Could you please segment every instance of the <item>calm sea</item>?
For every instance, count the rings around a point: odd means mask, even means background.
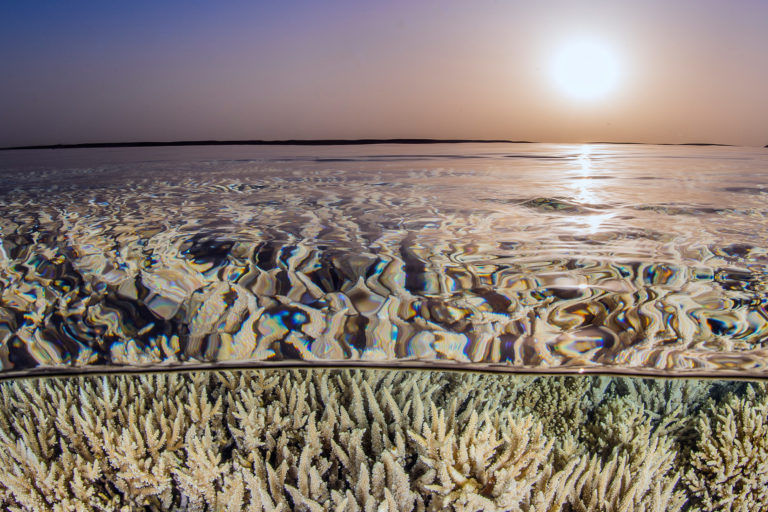
[[[0,153],[0,375],[215,366],[332,366],[465,368],[517,372],[573,372],[736,377],[765,376],[768,369],[766,293],[768,256],[768,150],[755,148],[621,145],[483,144],[291,146],[9,151]]]

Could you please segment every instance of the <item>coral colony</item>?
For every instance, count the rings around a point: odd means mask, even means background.
[[[761,383],[585,377],[521,377],[467,373],[369,370],[247,370],[125,376],[97,376],[6,381],[0,387],[0,502],[5,510],[40,511],[101,510],[256,511],[289,510],[379,511],[444,510],[598,511],[761,510],[768,506],[768,492],[758,477],[768,461],[768,390]]]

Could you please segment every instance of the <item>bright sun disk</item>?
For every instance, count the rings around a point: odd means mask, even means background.
[[[605,96],[614,90],[618,84],[620,76],[620,66],[616,55],[610,48],[596,41],[576,41],[563,46],[554,56],[551,65],[552,77],[556,86],[564,93],[572,98],[582,100],[594,100]]]

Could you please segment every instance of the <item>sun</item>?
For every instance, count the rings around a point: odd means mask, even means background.
[[[573,99],[588,101],[597,100],[605,97],[615,90],[620,80],[621,68],[618,57],[609,45],[593,40],[577,40],[565,44],[556,51],[551,61],[551,75],[554,83],[560,91]]]

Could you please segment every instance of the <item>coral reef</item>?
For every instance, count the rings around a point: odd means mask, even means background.
[[[591,377],[516,377],[461,373],[367,370],[254,370],[23,380],[0,383],[0,505],[11,511],[116,511],[149,510],[204,511],[334,510],[345,511],[478,510],[563,511],[676,511],[695,506],[710,510],[754,510],[766,506],[768,401],[764,388],[751,385],[740,392],[713,392],[719,384],[696,381],[672,382]],[[678,399],[666,405],[651,397],[662,388]],[[685,409],[686,414],[661,417],[659,411]],[[698,438],[686,433],[695,428]]]
[[[690,468],[683,478],[693,500],[703,510],[728,510],[742,512],[768,509],[768,396],[765,386],[750,385],[742,396],[730,394],[719,404],[709,403],[709,411],[704,411],[697,417],[695,446],[688,455]]]

